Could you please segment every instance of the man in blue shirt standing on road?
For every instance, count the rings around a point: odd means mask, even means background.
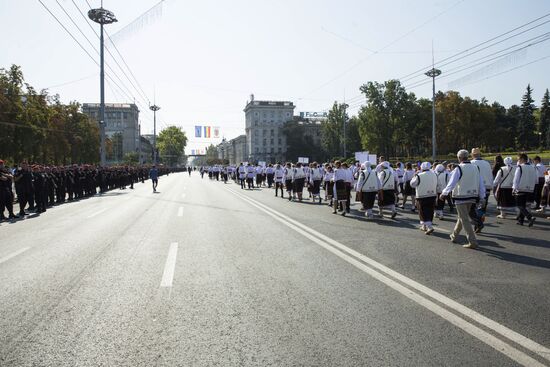
[[[153,187],[153,192],[156,192],[157,184],[158,186],[158,171],[155,165],[154,164],[149,173],[149,177],[151,178]]]

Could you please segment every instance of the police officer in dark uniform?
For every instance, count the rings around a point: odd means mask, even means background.
[[[34,204],[32,192],[34,191],[33,182],[33,177],[26,162],[23,162],[19,168],[15,171],[14,178],[16,192],[20,209],[19,214],[20,217],[27,215],[25,208],[27,204],[30,204],[29,209],[30,210],[34,209]]]
[[[14,219],[18,217],[13,213],[13,199],[14,199],[12,190],[13,176],[9,170],[4,166],[4,161],[0,159],[0,220],[5,220],[6,218],[4,215],[4,210],[7,209],[9,215],[8,219]]]

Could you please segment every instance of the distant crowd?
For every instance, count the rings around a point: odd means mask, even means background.
[[[209,179],[226,182],[233,179],[243,189],[266,187],[275,189],[275,195],[293,201],[309,200],[321,204],[323,200],[332,208],[334,214],[339,213],[344,216],[350,212],[352,192],[355,192],[355,200],[360,203],[367,219],[375,219],[374,207],[377,203],[379,219],[386,214],[392,219],[396,218],[398,208],[404,210],[410,200],[410,212],[418,212],[420,219],[420,229],[429,235],[434,232],[433,223],[434,216],[443,221],[445,205],[450,212],[457,211],[457,222],[450,238],[455,243],[459,233],[464,229],[468,241],[463,247],[472,248],[478,247],[475,233],[479,233],[483,230],[490,195],[493,194],[497,202],[498,218],[514,217],[519,225],[533,226],[535,219],[531,210],[541,213],[550,209],[550,168],[546,168],[539,156],[530,159],[525,153],[517,155],[515,163],[512,157],[497,156],[493,164],[483,159],[479,147],[471,150],[459,150],[456,162],[388,162],[383,156],[376,162],[356,162],[351,165],[338,161],[323,163],[294,163],[259,165],[250,164],[205,166],[200,168],[201,177],[208,175]],[[308,197],[303,196],[306,189]]]

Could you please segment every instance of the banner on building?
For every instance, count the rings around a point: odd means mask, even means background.
[[[300,112],[300,117],[304,119],[310,119],[319,120],[323,120],[328,118],[328,112]]]
[[[195,126],[195,136],[196,138],[200,138],[201,137],[202,127],[203,126]]]
[[[213,127],[213,138],[219,138],[220,136],[220,127]]]

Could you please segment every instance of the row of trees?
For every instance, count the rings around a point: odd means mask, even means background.
[[[346,121],[346,152],[365,150],[393,157],[431,157],[432,137],[432,101],[424,98],[418,98],[412,93],[407,92],[398,80],[390,80],[383,83],[369,82],[359,89],[365,97],[365,104],[356,116],[349,118],[346,113],[347,105],[335,103],[329,113],[328,119],[322,126],[322,149],[325,157],[342,156],[344,122]],[[452,154],[462,148],[480,147],[483,151],[496,152],[518,150],[550,149],[550,96],[548,88],[543,96],[540,108],[535,107],[530,85],[528,85],[520,104],[507,108],[496,102],[489,104],[485,98],[478,100],[461,96],[457,91],[439,92],[436,96],[436,138],[439,154]]]
[[[38,92],[25,81],[20,66],[13,65],[8,69],[0,69],[0,157],[15,162],[26,161],[59,164],[98,162],[99,158],[99,130],[97,124],[81,113],[79,104],[75,102],[67,104],[62,104],[57,96],[49,96],[45,90]]]

